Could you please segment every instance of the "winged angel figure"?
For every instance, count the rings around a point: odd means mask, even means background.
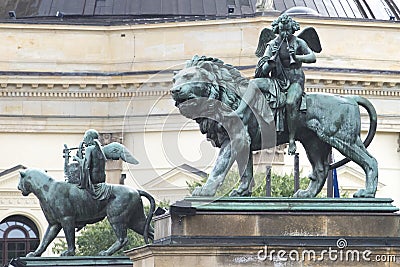
[[[297,36],[293,34],[300,29],[299,23],[284,13],[276,19],[272,24],[272,29],[264,28],[260,35],[257,49],[255,53],[259,59],[255,73],[255,79],[251,79],[248,89],[244,95],[239,106],[235,111],[236,115],[243,119],[246,125],[246,118],[245,113],[248,106],[253,106],[256,92],[259,89],[264,95],[268,90],[268,94],[276,99],[269,99],[273,104],[270,108],[278,108],[284,105],[286,109],[281,109],[275,116],[276,131],[284,131],[284,119],[286,119],[289,135],[289,146],[288,153],[293,155],[296,151],[295,138],[299,111],[306,111],[306,101],[302,101],[304,94],[305,75],[302,69],[302,63],[313,63],[317,60],[314,52],[318,53],[322,51],[320,41],[317,33],[314,28],[310,27],[306,28]],[[262,114],[262,118],[273,118],[272,114]],[[260,111],[265,113],[272,112],[267,108]]]
[[[104,146],[100,144],[98,131],[91,129],[86,131],[83,140],[77,148],[69,148],[64,144],[64,156],[65,160],[64,165],[64,169],[66,180],[71,183],[77,184],[79,188],[86,189],[96,199],[102,200],[109,198],[111,187],[105,185],[106,178],[105,169],[105,164],[108,159],[117,160],[121,159],[126,162],[132,164],[137,164],[139,163],[133,156],[125,146],[117,142],[114,142]],[[77,149],[77,154],[73,157],[74,161],[69,164],[70,152],[70,150]]]

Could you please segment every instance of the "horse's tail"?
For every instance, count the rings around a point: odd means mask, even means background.
[[[368,133],[363,143],[364,143],[365,148],[366,146],[367,148],[372,141],[375,135],[377,126],[377,114],[375,109],[371,102],[365,98],[360,96],[352,96],[352,97],[356,102],[359,105],[365,108],[369,116],[369,119],[370,123]],[[329,169],[333,169],[342,166],[350,161],[350,160],[346,158],[334,163],[332,163],[329,167]]]
[[[149,239],[149,231],[150,225],[153,215],[156,206],[154,198],[148,193],[144,191],[140,190],[138,190],[140,196],[142,197],[142,196],[146,197],[149,201],[150,203],[150,207],[148,215],[147,215],[145,224],[144,233],[143,235],[145,243],[148,244],[149,242],[148,237]]]

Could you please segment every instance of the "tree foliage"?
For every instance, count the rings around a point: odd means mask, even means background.
[[[287,175],[289,174],[281,175],[271,173],[271,197],[288,197],[293,196],[294,192],[294,179],[293,175]],[[236,171],[230,171],[227,175],[223,183],[217,191],[216,196],[229,196],[229,193],[234,189],[238,187],[239,183],[239,173]],[[266,175],[263,173],[256,173],[254,176],[254,184],[252,196],[266,196]],[[201,182],[187,183],[190,192],[192,192],[195,187],[203,185],[207,179],[203,179]],[[300,177],[300,188],[304,189],[308,186],[309,180],[307,177]]]
[[[292,197],[294,193],[294,178],[293,174],[288,174],[280,175],[275,173],[271,173],[271,197]],[[230,171],[227,175],[222,185],[218,189],[215,196],[229,196],[230,192],[234,189],[238,187],[239,183],[239,173],[236,171]],[[256,173],[254,176],[254,185],[253,189],[252,196],[259,197],[266,196],[266,173]],[[197,186],[202,186],[206,182],[207,177],[200,182],[187,183],[190,194]],[[300,185],[300,189],[306,189],[310,181],[308,177],[303,176],[299,178]],[[326,197],[326,191],[322,190],[316,197],[320,198]],[[341,190],[341,197],[348,197],[348,192]]]

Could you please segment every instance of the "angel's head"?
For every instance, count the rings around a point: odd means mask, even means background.
[[[296,31],[300,29],[300,27],[299,23],[294,20],[289,16],[286,14],[281,14],[277,19],[272,22],[272,29],[275,34],[279,34],[285,36],[289,34],[293,34]]]

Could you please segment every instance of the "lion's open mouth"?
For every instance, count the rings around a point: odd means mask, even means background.
[[[179,106],[185,102],[196,98],[195,97],[194,95],[183,95],[179,93],[175,94],[172,95],[172,96],[175,101],[175,106],[179,107]]]

